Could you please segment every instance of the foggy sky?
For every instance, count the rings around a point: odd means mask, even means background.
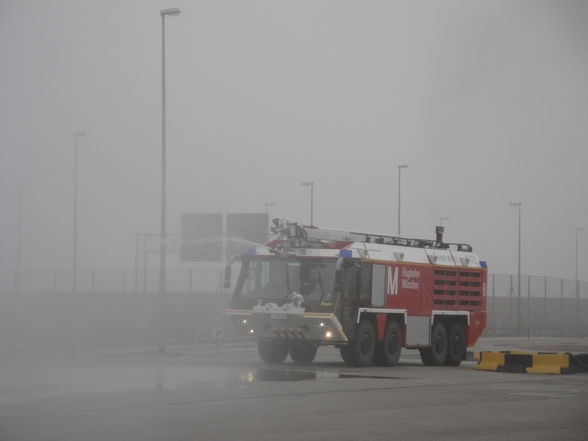
[[[237,1],[44,1],[0,0],[0,270],[11,271],[15,268],[18,184],[23,182],[23,269],[71,269],[73,174],[73,131],[88,130],[79,143],[79,268],[132,268],[135,233],[159,231],[161,146],[161,8],[179,7],[182,15],[166,19],[168,132],[168,232],[178,231],[180,215],[186,212],[263,212],[265,202],[276,202],[271,215],[309,222],[309,192],[299,182],[315,181],[315,224],[326,227],[395,233],[397,226],[397,165],[408,164],[402,175],[402,236],[432,238],[440,217],[447,215],[446,240],[470,243],[493,272],[516,273],[516,212],[509,202],[523,202],[523,273],[569,277],[574,275],[575,227],[587,228],[580,236],[580,278],[588,279],[588,27],[588,3],[580,1]],[[187,266],[172,258],[171,266]]]

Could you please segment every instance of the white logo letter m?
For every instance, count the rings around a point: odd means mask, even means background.
[[[389,295],[397,295],[398,293],[398,268],[397,266],[394,270],[394,275],[392,275],[392,267],[388,265],[387,270],[387,286],[386,293]]]

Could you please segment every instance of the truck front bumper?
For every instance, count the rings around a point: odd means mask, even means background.
[[[260,339],[308,340],[323,345],[346,343],[348,340],[338,319],[333,313],[321,313],[305,312],[303,308],[297,308],[285,309],[262,306],[256,306],[251,310],[230,309],[226,310],[226,315],[230,317],[238,328],[243,329],[244,333]]]

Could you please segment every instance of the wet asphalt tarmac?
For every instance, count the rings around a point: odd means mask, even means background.
[[[0,351],[0,441],[67,441],[256,440],[528,440],[588,440],[588,374],[563,375],[538,375],[474,371],[474,362],[465,362],[459,367],[424,367],[415,351],[405,351],[397,367],[346,368],[334,348],[320,348],[315,364],[301,367],[290,362],[271,368],[258,360],[255,346],[249,344],[223,345],[217,353],[216,345],[174,346],[161,355],[152,348],[123,350],[79,351],[74,355],[63,352]],[[588,352],[588,338],[560,338],[512,339],[484,339],[476,349],[576,350]]]

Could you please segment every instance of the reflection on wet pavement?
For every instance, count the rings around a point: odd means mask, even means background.
[[[310,380],[333,379],[368,378],[373,379],[402,379],[398,377],[366,375],[347,373],[343,373],[336,371],[295,370],[291,369],[272,368],[265,368],[247,372],[238,376],[242,382],[252,383],[256,381],[263,382],[274,381],[278,382],[299,381]]]
[[[285,381],[295,381],[312,380],[328,378],[338,378],[338,373],[336,372],[303,370],[277,369],[266,368],[262,369],[258,369],[247,373],[247,377],[248,382],[261,381],[259,382],[276,381],[282,382]]]
[[[368,375],[370,371],[313,367],[290,366],[208,367],[191,365],[171,366],[157,366],[133,363],[122,365],[108,362],[99,363],[97,358],[91,357],[87,359],[47,359],[42,363],[25,363],[21,360],[17,363],[4,363],[0,372],[0,402],[4,402],[35,397],[48,397],[58,395],[117,392],[148,389],[169,390],[190,390],[207,388],[244,387],[263,382],[289,382],[368,378],[377,379],[401,379],[397,377]]]

